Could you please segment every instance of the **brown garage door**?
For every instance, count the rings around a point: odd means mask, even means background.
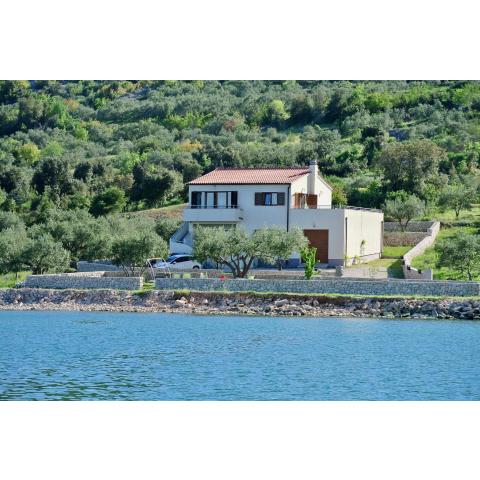
[[[324,263],[328,263],[328,230],[304,230],[304,235],[308,238],[310,245],[317,248],[316,257],[318,262]]]

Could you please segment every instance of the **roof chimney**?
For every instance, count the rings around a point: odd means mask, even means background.
[[[318,194],[317,189],[317,182],[316,182],[318,175],[318,165],[316,160],[311,160],[309,164],[308,186],[308,193],[317,195]]]

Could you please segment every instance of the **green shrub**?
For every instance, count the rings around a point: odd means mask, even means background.
[[[308,246],[301,250],[301,253],[304,264],[305,278],[310,281],[315,272],[316,256],[317,248]]]

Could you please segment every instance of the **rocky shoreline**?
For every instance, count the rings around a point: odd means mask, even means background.
[[[179,292],[153,291],[143,293],[109,290],[55,290],[23,288],[0,290],[0,310],[46,310],[132,312],[156,312],[213,315],[296,316],[324,317],[328,316],[341,317],[430,318],[480,320],[480,300],[458,299],[427,299],[346,297],[295,295],[278,294],[274,295],[231,294],[212,292],[194,292],[187,294]]]

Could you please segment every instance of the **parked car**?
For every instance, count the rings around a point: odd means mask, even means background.
[[[201,264],[195,260],[192,255],[184,254],[176,254],[169,256],[166,260],[160,259],[150,259],[149,261],[153,268],[156,269],[201,269]]]

